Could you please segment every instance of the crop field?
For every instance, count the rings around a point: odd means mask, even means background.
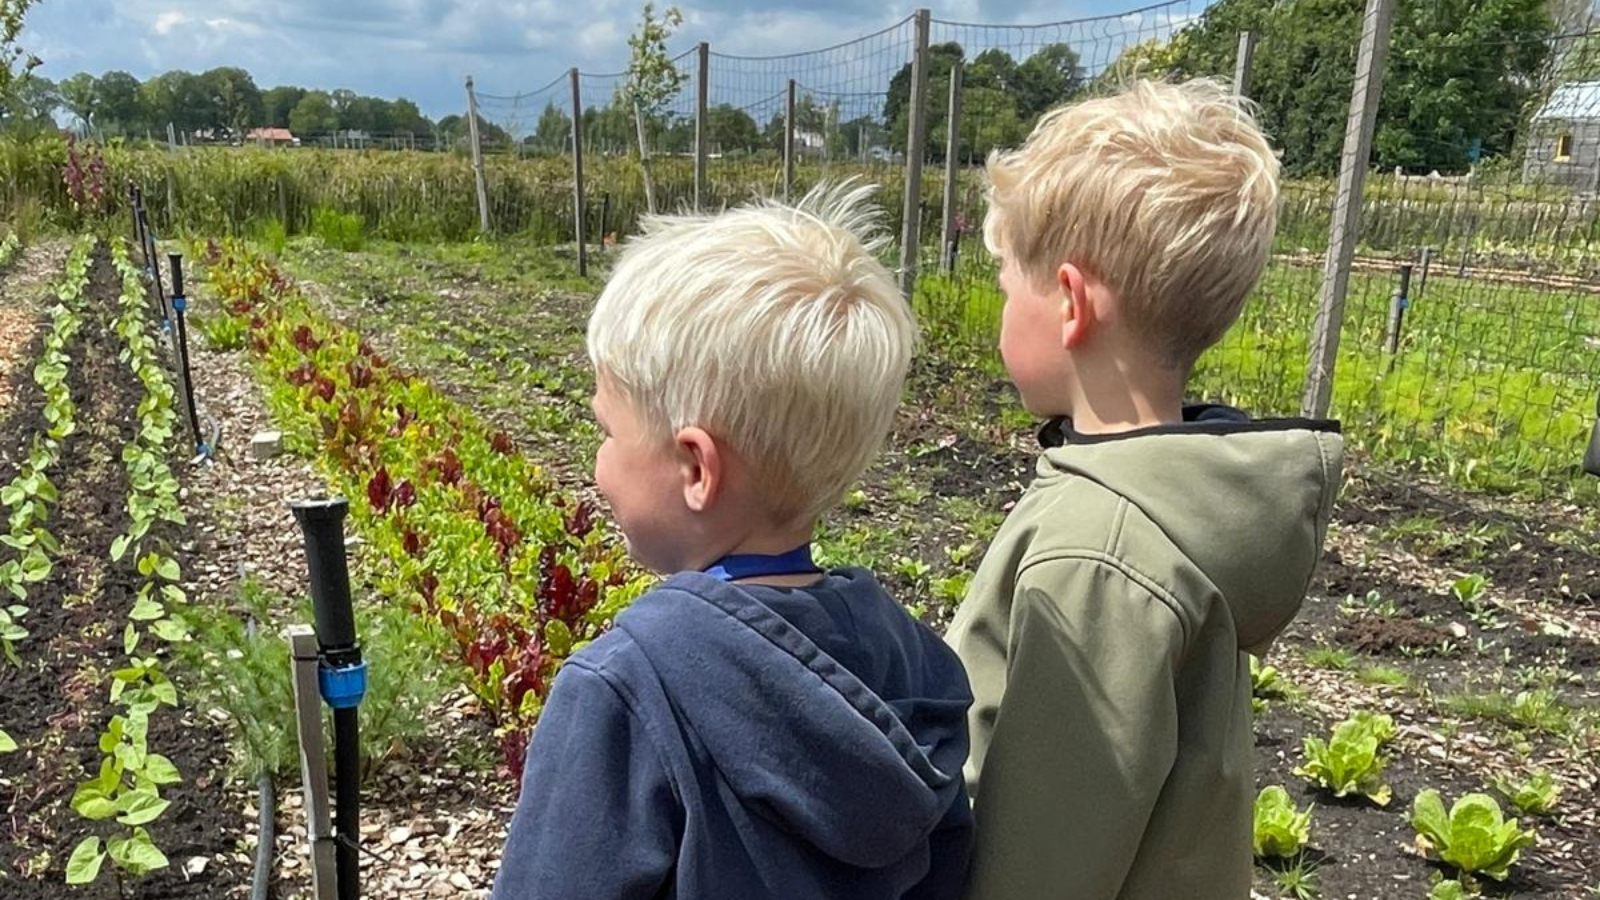
[[[0,558],[6,588],[0,791],[6,802],[0,876],[7,898],[247,896],[265,781],[277,787],[274,870],[280,897],[307,891],[283,625],[308,618],[297,533],[282,501],[322,490],[350,497],[360,631],[375,677],[363,714],[365,880],[371,897],[468,896],[490,885],[515,789],[515,766],[556,666],[649,583],[624,557],[589,477],[598,435],[587,406],[593,383],[581,338],[606,262],[578,277],[569,251],[528,242],[401,243],[362,238],[203,239],[181,246],[193,269],[194,388],[221,432],[216,457],[193,466],[139,252],[117,234],[45,239],[7,250],[0,282],[7,318],[0,427],[0,475],[10,526]],[[1392,371],[1381,341],[1392,275],[1385,266],[1359,275],[1344,338],[1369,362],[1340,368],[1343,415],[1357,455],[1303,613],[1258,667],[1257,782],[1266,790],[1257,812],[1261,896],[1426,897],[1434,873],[1475,878],[1491,895],[1579,899],[1600,887],[1596,782],[1600,775],[1600,543],[1593,505],[1570,500],[1576,486],[1486,495],[1431,456],[1439,430],[1583,429],[1583,386],[1595,383],[1596,349],[1531,342],[1527,330],[1462,300],[1459,275],[1435,273],[1416,302]],[[974,272],[926,281],[917,301],[927,337],[887,452],[819,533],[824,558],[874,567],[908,608],[938,629],[949,621],[990,537],[1028,479],[1032,429],[989,353],[998,300]],[[1280,258],[1239,327],[1197,373],[1194,391],[1280,412],[1296,405],[1315,267]],[[1458,372],[1528,386],[1524,408],[1485,407],[1472,390],[1440,396],[1425,381]],[[1565,320],[1560,290],[1506,285],[1497,304],[1592,335],[1594,319]],[[1478,792],[1519,823],[1485,850],[1464,834],[1481,798],[1450,808]],[[1442,367],[1434,330],[1443,319],[1482,337]],[[267,428],[283,431],[283,454],[257,459],[248,438]],[[1369,456],[1413,447],[1418,468],[1368,465]],[[1547,420],[1528,411],[1541,404],[1571,417]]]

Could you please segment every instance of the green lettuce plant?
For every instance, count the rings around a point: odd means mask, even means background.
[[[1501,775],[1493,779],[1492,786],[1506,798],[1516,810],[1525,815],[1543,816],[1550,814],[1561,797],[1561,789],[1547,770],[1537,770],[1523,780]]]
[[[1253,849],[1257,858],[1287,858],[1295,856],[1308,844],[1314,806],[1308,806],[1304,811],[1297,809],[1285,788],[1278,785],[1271,785],[1262,789],[1253,805]]]
[[[1458,799],[1447,812],[1442,798],[1435,789],[1421,791],[1414,801],[1411,822],[1418,835],[1418,844],[1424,852],[1466,875],[1481,876],[1502,882],[1519,857],[1521,849],[1533,845],[1537,839],[1536,831],[1519,829],[1517,819],[1505,819],[1498,803],[1490,796],[1480,793],[1469,793]]]
[[[1381,751],[1384,744],[1394,737],[1394,724],[1389,716],[1358,713],[1337,726],[1328,740],[1307,736],[1303,745],[1304,764],[1294,769],[1294,773],[1341,798],[1354,794],[1365,796],[1379,806],[1387,806],[1392,796],[1391,788],[1382,778],[1388,760]]]

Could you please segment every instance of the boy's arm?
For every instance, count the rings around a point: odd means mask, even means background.
[[[1053,896],[1106,900],[1116,897],[1140,847],[1144,831],[1177,754],[1177,713],[1173,672],[1185,640],[1179,616],[1137,576],[1109,557],[1075,557],[1038,562],[1019,573],[1012,610],[1007,681],[976,800],[976,844],[967,897],[991,900]]]
[[[528,750],[520,797],[493,892],[493,900],[529,900],[584,897],[605,900],[655,898],[674,868],[681,823],[679,805],[654,741],[615,687],[599,673],[570,661],[558,675]]]

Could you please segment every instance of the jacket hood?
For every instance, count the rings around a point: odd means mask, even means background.
[[[960,666],[931,632],[914,625],[866,572],[836,572],[826,577],[820,589],[841,591],[850,603],[855,647],[899,647],[871,672],[853,674],[751,592],[701,573],[682,573],[669,578],[618,617],[617,625],[631,636],[659,675],[680,723],[702,747],[739,803],[795,834],[833,859],[859,867],[877,868],[897,862],[927,839],[962,789],[961,768],[967,753],[966,713],[972,696]]]
[[[1296,613],[1314,573],[1342,475],[1343,445],[1338,422],[1306,419],[1249,419],[1243,412],[1224,406],[1192,406],[1185,409],[1183,423],[1108,435],[1079,435],[1065,418],[1050,421],[1039,434],[1045,450],[1039,464],[1040,475],[1069,474],[1091,479],[1127,499],[1160,527],[1173,544],[1211,580],[1230,608],[1241,649],[1259,653]]]

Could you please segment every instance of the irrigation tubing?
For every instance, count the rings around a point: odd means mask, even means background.
[[[258,779],[258,842],[255,856],[251,890],[251,900],[269,900],[273,855],[275,844],[275,794],[272,773],[264,765]],[[253,643],[257,638],[257,627],[254,617],[250,617],[246,623],[247,639]]]

